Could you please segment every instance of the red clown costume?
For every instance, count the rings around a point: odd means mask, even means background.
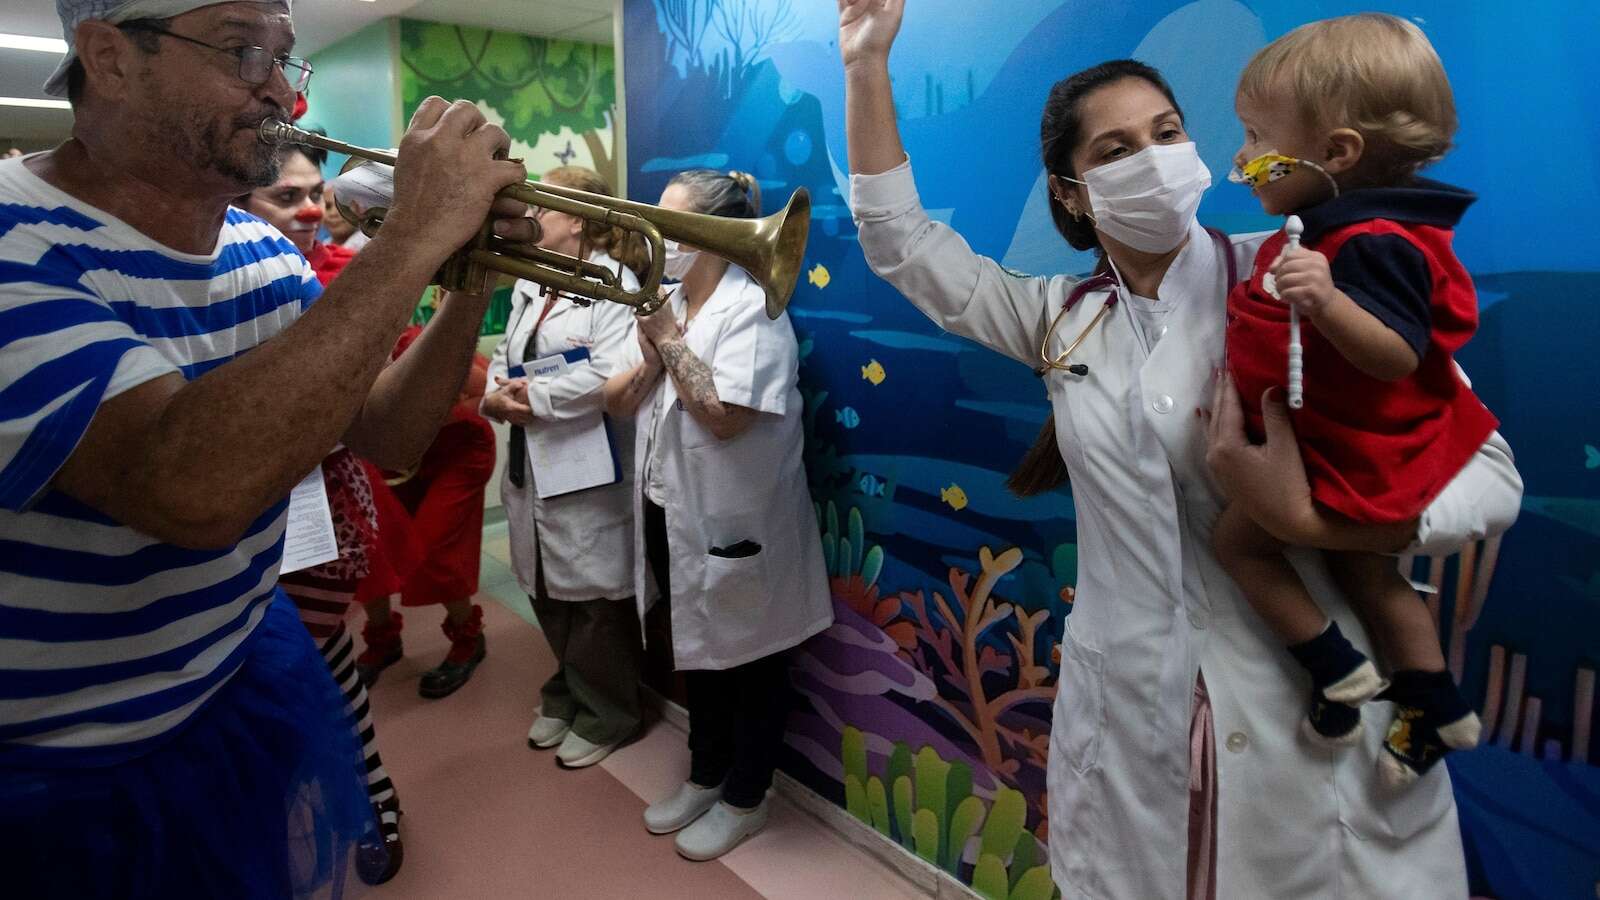
[[[475,354],[465,386],[437,435],[413,472],[383,473],[371,468],[383,554],[358,589],[356,599],[368,607],[369,617],[362,633],[367,645],[356,662],[368,683],[402,655],[403,615],[388,611],[388,598],[397,595],[403,607],[445,605],[448,609],[467,602],[478,590],[485,489],[494,469],[496,454],[494,432],[477,411],[486,387],[488,359]],[[424,697],[444,697],[464,684],[485,653],[481,608],[473,604],[463,620],[448,616],[441,626],[452,645],[441,665],[424,674],[419,689]],[[397,360],[424,330],[414,325],[401,333],[391,357]]]

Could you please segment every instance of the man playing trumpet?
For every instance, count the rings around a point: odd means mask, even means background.
[[[404,358],[384,365],[425,284],[492,214],[503,238],[532,239],[522,204],[495,200],[497,190],[525,180],[523,165],[501,159],[509,138],[467,102],[423,101],[401,143],[393,203],[379,235],[324,294],[306,262],[280,234],[228,202],[275,179],[279,153],[256,136],[264,119],[287,119],[312,70],[295,56],[289,1],[216,3],[211,0],[57,0],[69,52],[45,89],[73,102],[73,137],[52,151],[0,163],[0,847],[28,864],[9,873],[17,896],[305,896],[342,873],[348,841],[369,825],[357,745],[325,665],[276,586],[290,490],[339,442],[386,467],[406,469],[422,454],[464,380],[488,296],[454,295]]]

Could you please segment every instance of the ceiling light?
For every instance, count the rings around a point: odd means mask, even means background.
[[[64,40],[57,38],[48,38],[5,33],[0,33],[0,48],[7,49],[29,50],[62,54],[67,53],[67,46]]]
[[[63,100],[27,98],[0,97],[0,106],[7,106],[50,109],[71,109],[70,102]]]

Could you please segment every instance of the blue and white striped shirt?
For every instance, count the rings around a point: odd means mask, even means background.
[[[21,160],[0,161],[0,765],[96,765],[139,753],[186,720],[238,670],[276,589],[287,501],[266,510],[234,548],[193,551],[162,543],[49,488],[51,481],[78,444],[100,404],[148,380],[176,371],[191,381],[273,337],[290,325],[321,291],[308,263],[277,230],[247,213],[230,208],[213,254],[192,256],[165,248],[122,222],[54,188],[28,171]]]

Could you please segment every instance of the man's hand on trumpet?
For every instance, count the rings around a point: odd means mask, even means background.
[[[475,237],[487,217],[495,217],[495,234],[514,243],[535,241],[537,224],[525,216],[528,206],[520,201],[495,197],[500,189],[524,182],[527,172],[522,162],[504,158],[511,143],[504,129],[487,122],[481,111],[467,100],[450,103],[438,97],[429,97],[420,104],[401,142],[396,166],[393,204],[385,218],[380,235],[405,240],[414,252],[432,254],[440,263]]]

